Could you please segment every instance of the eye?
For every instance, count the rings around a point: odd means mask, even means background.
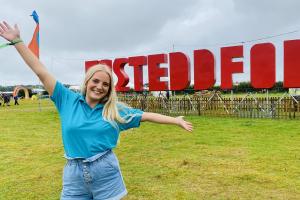
[[[108,87],[109,87],[109,83],[105,82],[104,81],[103,86]]]
[[[96,79],[91,80],[94,82],[92,83],[99,83],[99,81],[100,80]]]

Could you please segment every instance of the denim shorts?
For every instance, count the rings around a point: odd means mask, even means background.
[[[81,159],[76,159],[68,160],[64,168],[63,177],[63,187],[61,195],[61,200],[118,200],[125,196],[127,192],[120,169],[118,160],[114,153],[111,150],[106,153],[97,159],[91,162],[87,160]]]

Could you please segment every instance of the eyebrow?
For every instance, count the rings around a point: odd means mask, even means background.
[[[96,78],[92,78],[92,80],[94,80],[101,81],[101,79]],[[103,80],[102,82],[110,84],[110,82],[104,81]]]

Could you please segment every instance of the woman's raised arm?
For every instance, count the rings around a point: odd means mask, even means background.
[[[16,43],[14,45],[17,50],[25,62],[39,78],[47,91],[48,91],[49,95],[52,95],[53,93],[56,81],[54,77],[48,72],[46,68],[40,61],[31,51],[22,41],[20,37],[20,33],[19,29],[17,25],[14,25],[14,27],[12,27],[8,24],[5,22],[1,23],[0,21],[0,36],[11,42]]]

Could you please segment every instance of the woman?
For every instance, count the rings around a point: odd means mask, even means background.
[[[154,113],[144,112],[138,109],[129,108],[122,104],[117,102],[111,71],[107,66],[99,64],[92,67],[88,70],[82,88],[82,95],[75,93],[66,88],[50,74],[44,66],[38,59],[24,44],[20,37],[20,32],[16,24],[13,28],[5,22],[0,23],[0,36],[11,42],[15,47],[26,63],[39,78],[48,92],[60,115],[65,156],[67,160],[64,170],[63,177],[63,187],[61,195],[61,199],[69,200],[78,199],[120,199],[127,194],[126,188],[123,180],[118,161],[115,155],[112,151],[116,146],[120,131],[139,126],[141,122],[147,121],[166,124],[171,124],[178,125],[188,131],[192,131],[192,124],[184,120],[182,116],[175,118]]]

